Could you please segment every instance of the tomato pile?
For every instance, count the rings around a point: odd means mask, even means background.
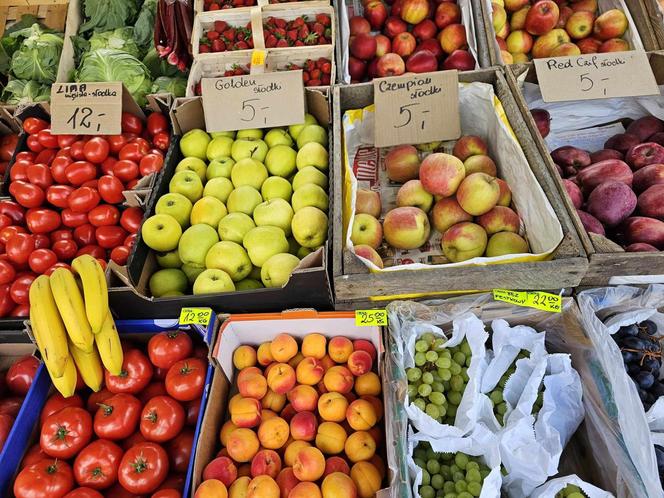
[[[44,405],[40,418],[39,441],[26,452],[14,484],[15,498],[123,498],[127,497],[180,498],[194,442],[194,428],[197,422],[207,369],[206,348],[194,346],[190,336],[180,330],[155,334],[147,344],[147,351],[128,343],[123,344],[124,358],[121,374],[117,377],[105,372],[105,386],[99,391],[90,394],[84,402],[85,392],[81,390],[71,397],[64,398],[58,393],[51,396]]]
[[[27,394],[31,386],[40,363],[38,359],[30,355],[21,358],[14,362],[10,368],[5,372],[0,372],[0,452],[1,452],[7,438],[20,409],[24,398]]]
[[[4,175],[10,160],[14,153],[18,140],[18,134],[8,134],[0,137],[0,175]]]

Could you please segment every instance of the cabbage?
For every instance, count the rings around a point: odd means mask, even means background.
[[[35,81],[28,81],[16,79],[9,81],[1,93],[0,100],[11,105],[17,105],[23,103],[48,101],[50,98],[50,85],[46,84],[41,84]]]
[[[89,47],[88,51],[94,51],[99,49],[106,48],[124,51],[137,58],[141,57],[141,51],[138,45],[134,39],[134,28],[130,27],[123,27],[114,30],[93,34],[89,41]]]
[[[186,92],[187,83],[187,79],[182,77],[171,77],[161,76],[155,80],[152,86],[151,93],[155,94],[162,93],[168,93],[172,94],[176,97],[184,97]]]
[[[79,28],[79,34],[89,31],[96,32],[103,32],[129,25],[132,25],[138,12],[138,2],[135,0],[82,0],[86,21]]]
[[[137,17],[134,27],[135,38],[138,45],[145,48],[150,46],[154,46],[154,29],[157,6],[157,0],[145,0]]]
[[[14,32],[10,36],[18,39],[25,38],[19,48],[13,53],[10,68],[16,78],[35,81],[41,83],[53,83],[56,79],[58,66],[63,46],[63,38],[60,34],[45,32],[38,24],[34,24],[30,27]]]
[[[152,81],[147,67],[139,60],[126,52],[113,49],[98,49],[85,55],[75,75],[75,82],[111,82],[122,81],[139,105],[145,105],[145,95],[150,92]]]

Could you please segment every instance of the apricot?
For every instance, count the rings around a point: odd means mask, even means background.
[[[353,350],[353,343],[348,338],[340,336],[331,338],[328,345],[328,354],[333,361],[337,363],[346,363]]]
[[[373,344],[369,341],[365,339],[357,339],[353,341],[353,347],[355,352],[360,350],[365,351],[369,353],[372,359],[372,361],[376,361],[377,355],[376,349]]]
[[[324,335],[317,333],[312,333],[305,336],[303,340],[301,349],[304,356],[321,360],[326,354],[327,344],[327,340]]]
[[[382,430],[379,426],[375,426],[373,427],[367,431],[369,434],[373,439],[375,443],[377,448],[382,446],[383,443],[385,439]]]
[[[346,367],[338,365],[331,368],[325,373],[323,381],[326,388],[329,392],[349,393],[353,388],[354,382],[354,378],[351,372]]]
[[[243,463],[251,461],[259,449],[260,444],[257,436],[251,429],[245,428],[238,428],[232,432],[228,438],[227,448],[229,456],[236,462]]]
[[[297,454],[293,466],[293,471],[296,478],[301,481],[308,481],[312,482],[318,480],[323,474],[325,467],[325,459],[322,453],[318,448],[310,447],[301,448]]]
[[[288,467],[292,467],[295,461],[295,458],[300,449],[311,446],[307,441],[297,440],[293,440],[289,445],[288,443],[284,455],[284,462]]]
[[[261,420],[262,422],[270,419],[273,418],[277,417],[277,414],[273,411],[272,410],[263,408],[261,411]]]
[[[234,405],[235,405],[238,400],[243,399],[243,397],[239,392],[232,397],[231,398],[228,403],[229,410],[232,410]]]
[[[246,498],[248,492],[248,488],[251,478],[247,476],[239,477],[239,478],[233,482],[229,489],[229,498]]]
[[[279,394],[268,388],[267,392],[261,400],[261,406],[265,409],[269,409],[275,412],[280,412],[286,404],[286,396],[283,394]]]
[[[293,488],[287,498],[322,498],[321,492],[318,486],[312,482],[301,482]]]
[[[320,361],[321,365],[323,366],[325,371],[326,371],[330,368],[336,364],[329,355],[325,355]]]
[[[327,457],[325,469],[323,477],[335,472],[341,472],[345,474],[350,475],[350,468],[348,464],[344,458],[337,456],[333,456],[328,458]]]
[[[362,461],[354,464],[350,474],[353,481],[357,489],[360,498],[372,498],[381,488],[382,478],[378,470],[370,463],[366,461]]]
[[[294,369],[286,363],[278,363],[271,368],[267,374],[267,382],[270,389],[279,394],[285,394],[295,386],[296,378]]]
[[[357,399],[348,406],[346,414],[346,418],[351,428],[357,431],[365,431],[370,429],[377,423],[377,417],[373,406],[369,401],[361,399]]]
[[[276,362],[286,363],[298,353],[298,345],[295,339],[291,336],[284,333],[279,333],[271,342],[270,349],[272,357]]]
[[[291,367],[295,369],[301,361],[305,358],[302,354],[303,353],[298,352],[296,355],[287,362]]]
[[[220,431],[220,441],[223,446],[227,446],[228,438],[233,431],[238,428],[230,419],[229,421],[225,422],[222,427]]]
[[[295,476],[291,467],[283,468],[277,477],[276,481],[280,489],[280,498],[288,498],[290,491],[300,482]]]
[[[259,345],[257,352],[257,360],[260,365],[264,367],[268,366],[268,365],[274,361],[271,351],[271,342],[266,342]]]
[[[355,379],[355,392],[360,396],[368,395],[377,396],[382,392],[381,382],[379,376],[374,372],[368,372],[362,375],[361,375]]]
[[[290,423],[290,422],[293,417],[297,412],[296,412],[293,407],[289,402],[283,409],[280,414],[283,419]]]
[[[334,422],[323,422],[318,428],[315,440],[316,446],[318,448],[325,454],[332,455],[338,454],[344,451],[344,447],[347,436],[346,432],[342,426]]]
[[[258,426],[261,421],[261,406],[259,400],[252,398],[242,398],[237,400],[234,404],[230,406],[231,420],[238,428],[248,428]]]
[[[252,478],[262,475],[268,475],[274,479],[276,479],[282,467],[280,456],[273,450],[267,449],[262,449],[256,453],[251,462],[251,474]]]
[[[251,480],[248,487],[247,498],[280,498],[280,490],[275,480],[269,476],[265,475],[260,475]]]
[[[254,398],[259,400],[263,398],[267,392],[267,381],[258,367],[247,367],[239,372],[237,379],[238,390],[243,397],[248,398]]]
[[[209,497],[222,498],[227,498],[228,494],[226,487],[222,482],[216,479],[210,479],[202,482],[196,491],[194,498],[205,498]]]
[[[318,410],[319,414],[325,421],[340,422],[344,421],[346,416],[346,411],[349,404],[346,398],[342,394],[335,392],[329,392],[331,393],[326,393],[321,396],[318,401]]]
[[[372,365],[372,359],[369,353],[365,351],[354,351],[348,358],[347,366],[351,373],[356,376],[359,376],[371,371]]]
[[[374,454],[374,455],[369,461],[378,471],[381,476],[382,479],[384,479],[386,475],[386,471],[385,464],[382,458],[382,457],[377,454]]]
[[[288,392],[287,397],[290,403],[297,412],[304,411],[312,411],[316,410],[319,396],[317,391],[312,387],[308,385],[298,385]]]
[[[226,456],[220,456],[209,462],[204,468],[202,476],[204,480],[213,479],[220,480],[227,488],[237,479],[237,468],[232,459]]]
[[[256,351],[252,346],[246,345],[240,345],[233,353],[233,363],[235,367],[239,370],[250,367],[256,366],[257,359],[257,355]]]
[[[383,416],[383,406],[382,402],[378,397],[371,395],[362,395],[360,399],[366,400],[373,406],[375,414],[376,414],[377,422],[381,420]]]
[[[258,438],[262,446],[265,448],[274,450],[282,448],[286,443],[290,434],[289,424],[282,418],[275,415],[275,417],[262,421],[258,429]]]
[[[306,357],[296,366],[296,379],[298,383],[312,386],[317,384],[322,380],[326,370],[320,361],[315,358],[310,357]]]
[[[357,490],[355,485],[350,476],[340,472],[335,472],[325,477],[321,486],[322,498],[357,498]]]
[[[376,447],[376,443],[373,437],[366,431],[358,431],[351,434],[346,440],[344,448],[345,453],[349,460],[355,463],[360,461],[369,460],[375,453]]]
[[[316,416],[312,412],[306,411],[295,413],[290,422],[290,432],[292,437],[296,440],[313,441],[316,437],[316,435],[318,424]]]

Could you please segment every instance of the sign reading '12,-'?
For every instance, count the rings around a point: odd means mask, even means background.
[[[53,134],[94,135],[113,135],[121,133],[121,116],[123,108],[123,86],[121,82],[112,82],[108,83],[54,83],[51,88],[51,130]]]

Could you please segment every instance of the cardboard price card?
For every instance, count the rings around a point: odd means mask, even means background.
[[[245,129],[277,127],[303,123],[305,111],[304,90],[301,71],[278,72],[219,78],[202,78],[201,87],[206,126],[208,131],[229,131]]]
[[[494,300],[505,302],[519,306],[529,307],[545,311],[558,313],[562,311],[562,299],[560,295],[553,294],[539,291],[516,291],[501,289],[493,289],[493,296]]]
[[[659,89],[645,52],[630,51],[628,52],[614,52],[565,57],[546,58],[534,60],[542,97],[545,102],[552,102],[582,100],[649,95],[659,95]]]
[[[375,147],[383,147],[407,144],[416,144],[457,138],[461,135],[460,124],[458,88],[458,72],[454,70],[374,79],[375,127]]]
[[[123,85],[120,81],[109,83],[54,83],[51,88],[51,130],[53,134],[94,135],[115,135],[121,133],[121,117],[123,109]]]

